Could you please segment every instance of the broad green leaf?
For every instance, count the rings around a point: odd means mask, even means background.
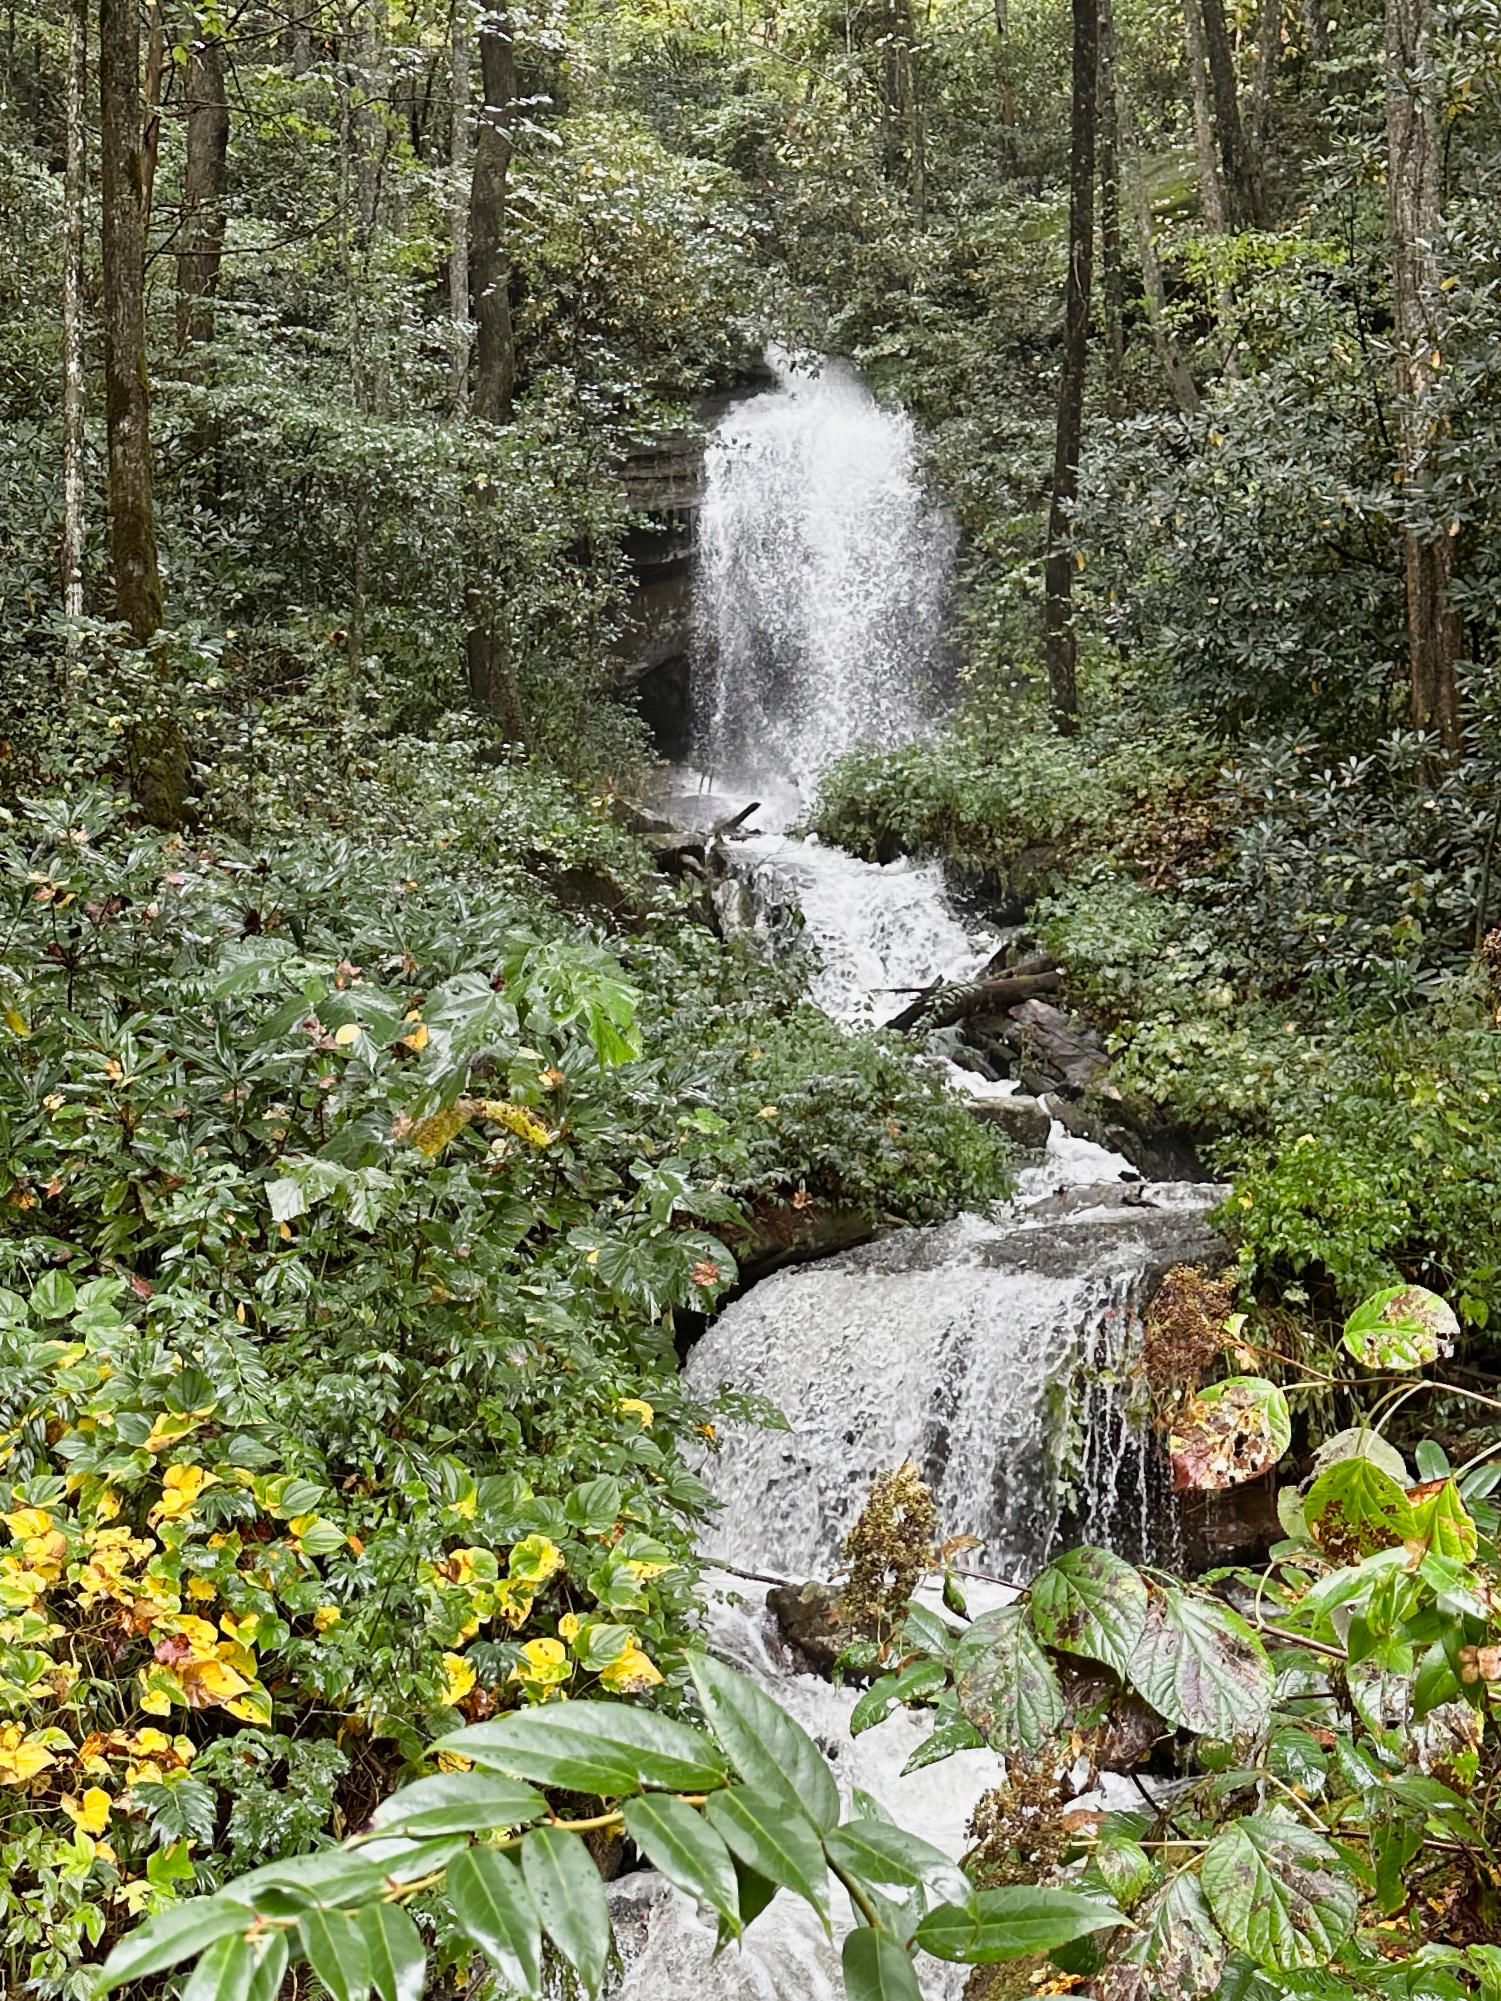
[[[1130,1663],[1129,1679],[1138,1692],[1166,1721],[1199,1734],[1227,1739],[1261,1730],[1270,1709],[1275,1678],[1261,1644],[1243,1618],[1218,1602],[1169,1587],[1153,1587],[1142,1633]]]
[[[742,1779],[764,1796],[779,1799],[789,1811],[809,1816],[821,1828],[833,1827],[839,1819],[839,1792],[824,1757],[807,1733],[752,1681],[705,1653],[689,1657],[694,1683],[710,1723]]]
[[[1285,1454],[1291,1442],[1291,1421],[1285,1393],[1265,1377],[1234,1377],[1216,1382],[1187,1398],[1172,1424],[1169,1445],[1175,1490],[1213,1491],[1226,1489],[1261,1476]]]
[[[140,1980],[198,1955],[227,1933],[246,1930],[248,1921],[246,1905],[221,1897],[193,1899],[171,1906],[125,1937],[113,1948],[102,1970],[100,1992],[106,1992],[127,1982]]]
[[[1336,1462],[1316,1479],[1304,1499],[1303,1514],[1310,1535],[1334,1562],[1350,1565],[1385,1548],[1398,1546],[1415,1537],[1416,1525],[1412,1503],[1394,1479],[1370,1458],[1354,1457]]]
[[[1074,1892],[1027,1885],[978,1892],[968,1905],[944,1904],[931,1911],[916,1928],[915,1943],[940,1959],[971,1964],[986,1964],[1052,1950],[1071,1941],[1122,1924],[1122,1913],[1112,1905]]]
[[[1111,1895],[1126,1905],[1143,1894],[1152,1882],[1154,1870],[1150,1857],[1137,1841],[1122,1833],[1112,1831],[1108,1820],[1094,1851],[1093,1861]]]
[[[1442,1298],[1420,1286],[1404,1284],[1384,1289],[1362,1302],[1346,1321],[1343,1338],[1346,1348],[1362,1365],[1375,1369],[1418,1370],[1451,1351],[1459,1330],[1456,1315]]]
[[[1415,1536],[1439,1556],[1464,1564],[1474,1561],[1478,1542],[1476,1525],[1465,1506],[1454,1479],[1447,1478],[1433,1484],[1433,1491],[1412,1496]]]
[[[404,1832],[413,1836],[434,1836],[445,1833],[474,1833],[524,1825],[546,1814],[545,1798],[529,1786],[485,1771],[441,1773],[402,1788],[379,1805],[372,1816],[372,1825],[384,1832]]]
[[[814,1828],[803,1812],[788,1808],[780,1798],[770,1800],[744,1786],[711,1794],[707,1809],[708,1820],[734,1854],[764,1878],[803,1897],[821,1915],[827,1929],[829,1916],[827,1866]]]
[[[1063,1722],[1065,1707],[1057,1677],[1034,1632],[1026,1605],[1017,1604],[994,1611],[975,1621],[954,1648],[952,1667],[960,1708],[992,1746],[1036,1750],[1052,1738]]]
[[[862,1926],[847,1934],[842,1951],[843,1982],[847,2001],[923,2001],[910,1955],[892,1934]]]
[[[906,1651],[920,1649],[946,1660],[958,1634],[934,1613],[918,1601],[908,1601],[903,1609],[902,1620],[906,1639],[909,1644]]]
[[[1205,1851],[1199,1878],[1216,1920],[1228,1940],[1268,1969],[1281,1970],[1324,1965],[1354,1930],[1358,1912],[1358,1890],[1329,1843],[1303,1824],[1279,1813],[1245,1816],[1217,1834]]]
[[[1140,1931],[1117,1945],[1094,1984],[1100,2001],[1165,2001],[1165,1997],[1213,1995],[1227,1954],[1195,1875],[1180,1872],[1133,1913]]]
[[[590,1996],[598,1992],[608,1961],[611,1943],[610,1914],[599,1872],[580,1835],[545,1825],[532,1830],[522,1842],[521,1859],[524,1881],[545,1929]]]
[[[651,1795],[629,1800],[624,1807],[625,1830],[640,1851],[676,1888],[709,1905],[734,1935],[742,1929],[734,1862],[721,1837],[694,1808],[671,1796]]]
[[[298,1940],[313,1971],[334,2001],[366,2001],[371,1979],[371,1968],[363,1932],[357,1919],[345,1911],[316,1909],[304,1913],[297,1921]]]
[[[359,1914],[374,1986],[381,2001],[419,2001],[425,1984],[426,1950],[414,1921],[401,1906],[385,1900],[367,1905]]]
[[[608,1797],[619,1797],[649,1786],[676,1791],[703,1791],[726,1783],[727,1769],[721,1752],[703,1733],[655,1712],[613,1702],[571,1701],[565,1704],[505,1716],[454,1732],[437,1741],[433,1749],[455,1751],[481,1764],[539,1784]]]
[[[182,2001],[248,2001],[257,1970],[258,1956],[256,1949],[244,1934],[231,1934],[219,1939],[203,1953],[182,1993]]]
[[[896,1706],[898,1699],[896,1691],[898,1677],[893,1673],[879,1676],[868,1686],[856,1703],[850,1717],[848,1726],[851,1737],[857,1737],[884,1720]]]
[[[830,1862],[865,1883],[911,1889],[924,1884],[945,1900],[964,1902],[969,1893],[969,1883],[958,1866],[942,1851],[886,1821],[877,1819],[857,1819],[828,1832],[823,1841]]]
[[[1050,1646],[1101,1661],[1124,1678],[1147,1615],[1147,1584],[1134,1567],[1105,1550],[1085,1546],[1065,1553],[1048,1566],[1032,1584],[1030,1599],[1033,1626],[1041,1641]]]
[[[906,1760],[902,1770],[904,1776],[941,1761],[960,1751],[984,1748],[985,1739],[968,1718],[961,1715],[951,1717],[940,1723]]]
[[[447,1898],[462,1929],[489,1957],[506,1985],[529,1996],[540,1993],[542,1974],[541,1922],[519,1868],[491,1849],[468,1849],[448,1865]]]
[[[1373,1462],[1405,1488],[1411,1482],[1408,1470],[1401,1453],[1379,1433],[1367,1427],[1354,1427],[1337,1433],[1323,1441],[1314,1454],[1312,1469],[1315,1477],[1337,1462],[1352,1458],[1364,1458]]]
[[[387,1870],[367,1860],[356,1850],[334,1849],[305,1856],[288,1858],[252,1870],[226,1884],[219,1895],[253,1911],[262,1908],[269,1893],[288,1893],[311,1904],[315,1901],[328,1906],[348,1906],[381,1889]]]

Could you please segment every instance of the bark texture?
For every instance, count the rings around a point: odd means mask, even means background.
[[[83,611],[84,493],[84,398],[82,293],[85,222],[88,0],[69,0],[65,113],[66,139],[62,321],[63,343],[63,527],[61,566],[65,617],[71,622],[80,619]]]
[[[1199,0],[1184,0],[1185,43],[1201,204],[1205,221],[1213,233],[1223,233],[1226,221],[1224,198],[1216,156],[1212,115]]]
[[[144,195],[138,21],[135,0],[100,0],[101,162],[105,377],[109,472],[109,543],[118,615],[139,644],[149,639],[161,625],[162,609],[153,507],[144,286]]]
[[[476,135],[469,216],[471,309],[477,332],[473,414],[493,422],[509,421],[514,390],[515,358],[509,291],[510,269],[506,232],[507,182],[513,147],[512,126],[516,93],[516,66],[510,14],[498,11],[483,18],[479,38],[484,101]]]
[[[1259,176],[1241,118],[1232,49],[1222,0],[1200,0],[1205,48],[1210,79],[1228,226],[1235,230],[1262,227],[1264,218]]]
[[[1099,48],[1100,64],[1098,94],[1101,247],[1105,333],[1106,407],[1110,417],[1122,416],[1125,406],[1124,269],[1122,259],[1120,203],[1120,142],[1112,0],[1099,0]]]
[[[1072,122],[1070,171],[1069,260],[1065,297],[1064,354],[1060,381],[1053,478],[1045,569],[1045,643],[1051,707],[1058,727],[1071,733],[1077,726],[1076,638],[1072,599],[1074,559],[1069,520],[1077,492],[1094,247],[1093,223],[1099,46],[1098,0],[1072,0]]]
[[[450,213],[451,245],[449,270],[450,314],[454,347],[451,380],[451,399],[454,417],[461,419],[467,409],[471,337],[469,297],[469,193],[467,185],[470,173],[470,75],[473,51],[467,0],[454,0],[450,52],[450,160],[453,190]]]
[[[213,301],[219,285],[224,236],[227,159],[230,130],[222,47],[217,40],[197,39],[192,50],[186,75],[186,153],[183,187],[182,249],[177,260],[176,334],[179,348],[212,340],[214,328]]]
[[[1409,637],[1412,721],[1415,727],[1435,733],[1447,750],[1457,749],[1461,736],[1456,666],[1462,647],[1461,624],[1451,605],[1452,540],[1443,521],[1434,519],[1433,464],[1440,423],[1434,388],[1442,363],[1443,326],[1436,245],[1441,221],[1441,144],[1430,53],[1431,0],[1386,0],[1385,29],[1388,189],[1395,316],[1399,473],[1405,504],[1404,541]]]

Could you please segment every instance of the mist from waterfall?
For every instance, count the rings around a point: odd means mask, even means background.
[[[710,441],[699,533],[694,697],[699,765],[721,779],[761,786],[768,778],[794,786],[806,803],[820,772],[862,741],[888,747],[913,737],[934,712],[943,675],[943,627],[957,531],[921,482],[917,431],[909,415],[881,406],[849,365],[828,359],[813,371],[772,350],[777,387],[731,406]]]

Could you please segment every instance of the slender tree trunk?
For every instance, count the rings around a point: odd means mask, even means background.
[[[1189,81],[1201,204],[1205,222],[1214,234],[1223,234],[1226,222],[1224,198],[1216,157],[1208,78],[1198,0],[1183,0],[1186,57]]]
[[[142,121],[143,238],[149,238],[154,192],[154,184],[160,146],[162,93],[167,71],[166,29],[161,0],[148,0],[147,13],[148,29]]]
[[[468,0],[453,0],[451,39],[451,113],[450,158],[453,190],[450,213],[452,244],[449,270],[450,310],[454,348],[451,382],[452,405],[455,418],[462,418],[467,407],[471,333],[469,310],[469,206],[470,143],[469,118],[472,39]]]
[[[184,246],[177,259],[176,333],[179,348],[212,340],[214,325],[213,301],[219,284],[224,235],[227,156],[230,127],[221,44],[216,40],[195,39],[187,71],[186,94],[187,117],[182,230]]]
[[[1076,639],[1072,599],[1074,556],[1069,519],[1077,495],[1093,257],[1093,223],[1099,42],[1097,0],[1072,0],[1072,125],[1070,171],[1069,260],[1065,297],[1064,355],[1060,381],[1054,470],[1045,565],[1045,641],[1051,705],[1057,727],[1070,734],[1077,729]]]
[[[70,657],[77,645],[72,627],[83,616],[84,496],[84,395],[82,295],[85,228],[88,0],[69,0],[65,119],[66,145],[62,319],[63,343],[63,531],[61,557],[64,611],[70,627],[67,644]]]
[[[1225,193],[1227,221],[1232,229],[1259,228],[1264,220],[1256,166],[1250,152],[1240,113],[1232,49],[1222,0],[1200,0],[1204,34]]]
[[[106,403],[109,467],[109,539],[118,617],[128,625],[134,639],[142,644],[160,628],[162,609],[153,506],[144,281],[144,198],[137,0],[100,0],[101,177]]]
[[[1330,52],[1327,21],[1324,10],[1323,0],[1302,0],[1302,12],[1309,54],[1314,62],[1321,63],[1329,59]]]
[[[1122,172],[1135,229],[1148,323],[1153,346],[1171,397],[1180,412],[1187,414],[1197,409],[1201,400],[1192,373],[1173,339],[1167,321],[1166,291],[1138,158],[1134,114],[1117,67],[1116,84]]]
[[[1112,0],[1098,0],[1100,65],[1098,113],[1100,165],[1100,218],[1105,340],[1106,406],[1108,416],[1116,419],[1124,413],[1124,273],[1121,249],[1119,112]]]
[[[1014,153],[1014,130],[1016,122],[1016,102],[1009,47],[1009,0],[994,0],[993,10],[997,37],[1001,51],[1001,123],[1003,130],[1002,153],[1009,165]]]
[[[514,387],[515,357],[509,294],[510,270],[506,230],[507,181],[513,145],[511,132],[516,94],[516,65],[511,21],[508,11],[486,13],[479,37],[484,104],[476,136],[469,217],[470,283],[477,337],[474,415],[499,424],[510,419]]]
[[[100,0],[101,187],[106,415],[108,446],[109,543],[117,614],[138,646],[146,646],[161,629],[162,607],[153,504],[145,309],[145,186],[139,64],[139,28],[136,0]],[[142,814],[157,825],[176,826],[184,817],[191,767],[178,721],[165,651],[157,648],[158,678],[128,736],[129,783]]]
[[[1257,166],[1263,191],[1265,186],[1265,158],[1276,79],[1282,52],[1284,0],[1262,0],[1259,23],[1257,61],[1253,94],[1250,139],[1250,149]]]
[[[1442,365],[1443,326],[1436,245],[1441,223],[1441,143],[1431,63],[1431,0],[1386,0],[1385,33],[1389,213],[1392,253],[1399,430],[1399,476],[1404,498],[1404,537],[1413,725],[1437,735],[1447,751],[1459,748],[1460,723],[1456,668],[1462,645],[1462,626],[1449,601],[1453,543],[1443,524],[1432,522],[1433,457],[1441,420],[1435,406],[1436,377]]]

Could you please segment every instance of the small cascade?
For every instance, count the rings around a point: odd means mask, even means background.
[[[808,801],[816,778],[834,759],[865,740],[887,747],[914,735],[932,714],[943,667],[943,623],[956,536],[952,522],[922,488],[912,419],[880,406],[849,365],[831,359],[810,370],[773,350],[777,387],[733,406],[720,422],[707,453],[705,494],[699,521],[697,616],[699,643],[694,690],[699,763],[719,780],[783,778]]]
[[[725,1386],[754,1387],[787,1415],[787,1432],[735,1428],[703,1470],[723,1509],[712,1527],[714,1553],[727,1561],[797,1578],[828,1577],[875,1477],[910,1457],[934,1491],[943,1533],[978,1536],[987,1568],[1029,1572],[1044,1560],[1065,1515],[1079,1535],[1151,1551],[1157,1494],[1112,1401],[1135,1356],[1140,1298],[1150,1278],[1212,1246],[1201,1222],[1217,1191],[1139,1185],[1102,1191],[1089,1209],[1057,1221],[1025,1213],[996,1224],[971,1216],[932,1229],[899,1231],[868,1246],[766,1279],[727,1309],[692,1353],[688,1380],[705,1396]],[[1079,1408],[1072,1389],[1081,1374],[1098,1386]]]

